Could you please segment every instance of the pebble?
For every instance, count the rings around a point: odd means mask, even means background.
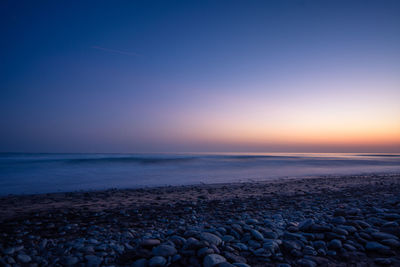
[[[165,256],[163,257],[171,256],[175,255],[177,252],[176,248],[172,246],[168,245],[165,245],[163,244],[158,246],[154,248],[153,247],[152,253],[156,256]]]
[[[167,261],[164,257],[160,256],[155,256],[153,257],[149,260],[148,265],[150,267],[156,267],[165,266],[167,262]]]
[[[23,263],[29,263],[31,261],[31,257],[25,254],[18,254],[17,257],[18,260]]]
[[[95,267],[100,266],[100,265],[102,261],[102,259],[94,255],[86,255],[85,258],[87,262],[87,267]]]
[[[328,248],[329,248],[337,250],[341,248],[342,248],[342,244],[340,240],[336,239],[331,240],[328,244]]]
[[[217,246],[221,244],[222,243],[222,239],[219,237],[211,233],[206,232],[202,232],[200,235],[200,238],[208,242]]]
[[[264,237],[260,232],[254,229],[251,229],[251,233],[252,235],[256,240],[263,241]]]
[[[223,256],[216,254],[209,254],[204,258],[203,265],[205,267],[212,267],[223,262],[226,262],[226,260]]]
[[[161,244],[160,240],[156,239],[145,239],[141,241],[140,245],[144,247],[151,247],[156,246]]]

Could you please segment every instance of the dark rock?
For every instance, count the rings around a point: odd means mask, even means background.
[[[256,240],[263,241],[264,237],[260,232],[254,229],[251,229],[250,231],[252,235]]]
[[[199,235],[200,239],[201,239],[206,241],[217,246],[221,244],[222,243],[222,239],[214,234],[207,232],[203,232]]]
[[[328,244],[328,248],[332,249],[337,250],[341,248],[342,248],[342,244],[340,240],[336,239],[331,240]]]
[[[365,246],[365,248],[367,251],[371,251],[378,252],[384,254],[390,254],[390,248],[377,242],[367,242]]]
[[[164,257],[160,256],[155,256],[153,257],[149,260],[148,265],[150,267],[158,267],[165,266],[167,262],[167,261]]]
[[[203,265],[205,267],[211,267],[216,266],[216,265],[226,261],[226,259],[220,255],[216,254],[209,254],[204,258]]]
[[[304,259],[299,259],[297,262],[297,263],[299,266],[308,267],[316,267],[317,265],[314,261],[306,259],[302,258]]]
[[[141,259],[139,259],[134,262],[133,263],[131,267],[146,267],[147,265],[147,260],[143,258]]]
[[[152,251],[153,255],[157,256],[161,256],[166,257],[175,255],[177,252],[177,251],[174,246],[166,245],[163,244],[156,247],[154,247]]]
[[[161,243],[160,240],[156,239],[145,239],[140,242],[140,244],[141,246],[146,247],[151,247],[159,245]]]

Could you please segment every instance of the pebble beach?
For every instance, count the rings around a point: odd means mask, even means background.
[[[274,266],[400,266],[400,174],[379,174],[314,177],[257,182],[221,184],[210,184],[133,189],[115,189],[96,191],[26,195],[8,195],[0,198],[0,266],[190,266],[219,267]]]

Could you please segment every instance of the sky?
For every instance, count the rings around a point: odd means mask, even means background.
[[[293,1],[48,1],[5,1],[0,2],[0,146],[1,152],[400,152],[400,1]]]

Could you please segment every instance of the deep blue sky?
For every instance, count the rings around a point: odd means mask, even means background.
[[[0,67],[0,151],[43,152],[143,152],[166,151],[271,151],[339,152],[400,151],[400,1],[0,1],[1,34]]]

